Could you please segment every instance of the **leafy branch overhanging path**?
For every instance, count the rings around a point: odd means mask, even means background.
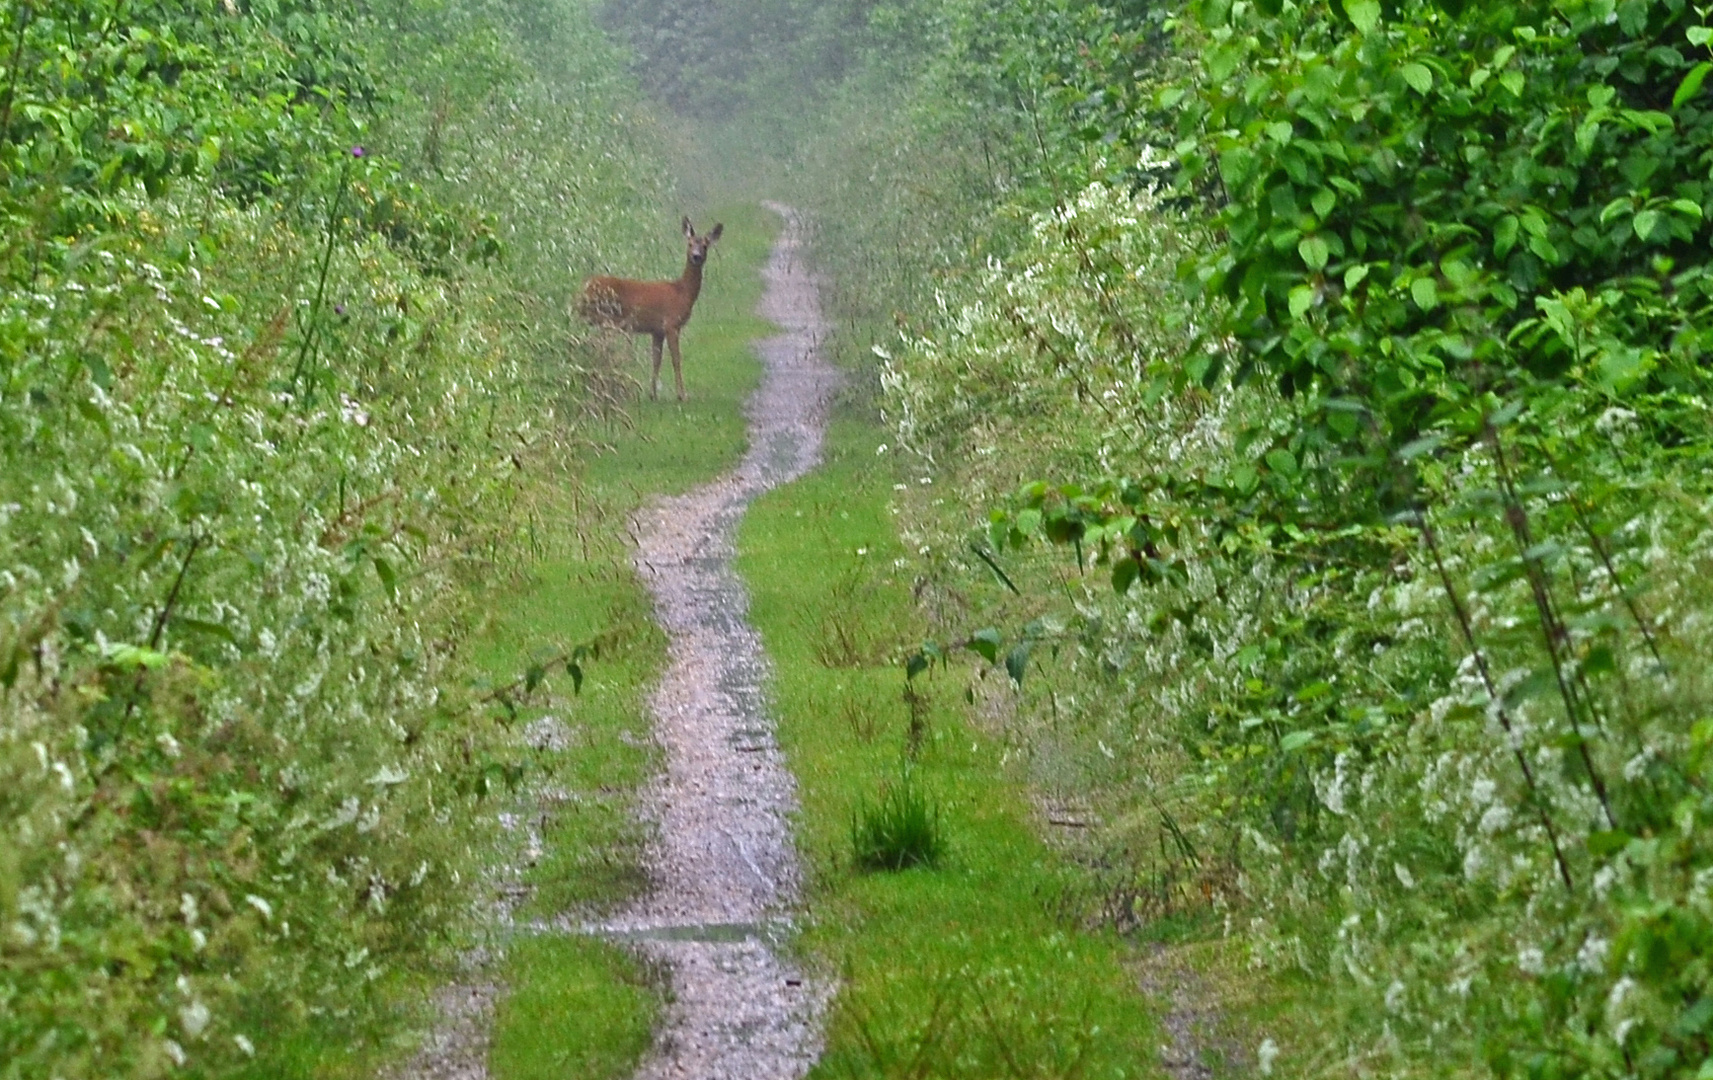
[[[765,367],[762,385],[749,403],[750,449],[735,470],[687,494],[658,500],[636,516],[637,570],[654,598],[657,619],[670,637],[670,664],[651,702],[666,765],[644,802],[659,832],[648,856],[653,890],[631,909],[595,929],[630,942],[669,970],[674,997],[640,1080],[796,1080],[811,1067],[820,1050],[819,1019],[831,989],[780,952],[777,939],[797,898],[800,874],[788,818],[795,807],[795,785],[774,738],[764,693],[767,664],[759,637],[747,620],[747,596],[734,567],[736,525],[754,497],[803,475],[819,461],[828,402],[839,380],[819,349],[826,332],[815,281],[804,260],[804,223],[788,206],[766,204],[785,221],[767,268],[760,313],[782,331],[755,344]]]

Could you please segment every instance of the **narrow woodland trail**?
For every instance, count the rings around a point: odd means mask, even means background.
[[[669,970],[674,994],[653,1052],[638,1073],[642,1079],[771,1080],[803,1076],[819,1052],[819,1017],[830,989],[796,967],[776,946],[797,895],[799,872],[788,819],[795,806],[795,785],[775,741],[763,691],[767,667],[759,636],[747,621],[747,595],[733,567],[736,527],[752,499],[803,474],[819,461],[828,401],[839,380],[819,351],[825,334],[816,285],[803,258],[804,231],[795,211],[768,203],[786,221],[767,268],[760,313],[782,330],[755,345],[765,365],[764,381],[749,405],[751,447],[736,470],[682,496],[658,500],[636,516],[637,566],[654,599],[658,620],[670,636],[670,665],[651,702],[666,768],[647,793],[646,804],[659,833],[650,854],[651,894],[597,931],[633,944]]]
[[[820,1050],[819,1020],[832,987],[797,968],[778,948],[797,898],[799,874],[788,818],[795,807],[795,785],[775,742],[763,690],[767,668],[759,636],[747,621],[747,595],[734,570],[736,525],[755,496],[803,475],[819,461],[826,409],[839,377],[819,352],[825,333],[816,284],[802,258],[804,228],[791,208],[766,204],[786,221],[764,273],[766,288],[758,311],[782,330],[755,345],[765,367],[762,385],[749,403],[750,451],[733,471],[684,495],[657,500],[635,517],[636,565],[655,602],[656,616],[670,638],[670,664],[651,702],[666,769],[645,793],[645,808],[658,832],[647,859],[653,890],[630,908],[600,925],[534,927],[534,932],[582,931],[629,943],[669,972],[674,998],[638,1080],[797,1080],[811,1067]],[[487,1080],[486,1059],[497,986],[479,977],[441,993],[441,1021],[418,1054],[387,1080]],[[511,905],[502,903],[495,919],[509,926]],[[473,972],[481,968],[484,953],[471,958]]]

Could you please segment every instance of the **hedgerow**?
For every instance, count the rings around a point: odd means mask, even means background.
[[[1502,503],[1495,458],[1477,449],[1429,480],[1444,505],[1418,519],[1312,533],[1312,522],[1267,520],[1262,486],[1283,463],[1266,439],[1301,430],[1299,407],[1269,388],[1184,386],[1182,358],[1196,326],[1171,294],[1173,253],[1206,237],[1155,217],[1159,207],[1098,186],[1037,223],[1036,241],[951,304],[942,329],[894,354],[883,375],[902,447],[936,492],[971,492],[996,511],[984,530],[919,497],[906,540],[928,550],[934,580],[964,604],[987,571],[970,546],[990,552],[1026,597],[980,605],[1006,629],[965,636],[968,648],[1004,662],[1028,692],[1014,730],[1038,783],[1091,792],[1114,822],[1102,839],[1104,915],[1129,927],[1210,904],[1264,964],[1342,983],[1349,1012],[1334,1046],[1290,1045],[1292,1073],[1341,1068],[1434,1072],[1447,1052],[1502,1073],[1550,1063],[1567,1070],[1653,1051],[1659,1076],[1695,1058],[1695,1043],[1672,1012],[1696,1001],[1701,830],[1707,724],[1695,629],[1706,617],[1707,534],[1698,470],[1651,475],[1643,497],[1613,483],[1579,513],[1616,526],[1585,534],[1561,485],[1539,484],[1520,500],[1538,544],[1557,544],[1552,601],[1577,660],[1563,664],[1579,704],[1598,708],[1599,726],[1566,712],[1542,637],[1534,587]],[[1630,456],[1646,453],[1633,414],[1615,409],[1598,427]],[[1029,554],[1032,538],[1076,545],[1086,572]],[[1020,477],[1116,474],[1124,481],[1022,486]],[[1028,583],[1070,575],[1068,599]]]
[[[1128,926],[1201,910],[1274,973],[1307,975],[1257,1057],[1270,1071],[1531,1076],[1700,1076],[1708,1056],[1708,851],[1707,520],[1708,31],[1704,12],[1684,4],[1222,4],[1142,11],[1045,2],[958,10],[983,25],[919,66],[920,79],[878,119],[854,105],[811,165],[831,268],[863,283],[849,312],[896,314],[904,333],[881,339],[883,404],[903,457],[905,538],[924,555],[923,587],[954,620],[910,665],[918,677],[954,644],[999,662],[1023,685],[1011,736],[1037,783],[1099,801],[1109,822],[1091,865],[1104,915]],[[916,229],[916,221],[960,222],[957,243]],[[1000,49],[958,53],[992,34]],[[1017,117],[1009,135],[984,110]]]
[[[531,486],[564,471],[573,442],[577,379],[562,301],[582,271],[639,247],[662,187],[615,58],[596,41],[581,5],[546,2],[119,0],[94,4],[38,0],[9,8],[0,84],[0,782],[0,1077],[282,1074],[286,1044],[309,1029],[355,1044],[387,1030],[402,979],[429,970],[466,939],[474,898],[494,851],[492,799],[521,776],[523,755],[503,725],[502,691],[475,686],[462,654],[486,587],[526,565]]]

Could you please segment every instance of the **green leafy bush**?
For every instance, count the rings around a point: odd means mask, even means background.
[[[1686,960],[1700,939],[1699,830],[1674,825],[1702,812],[1700,725],[1707,712],[1695,627],[1707,616],[1699,469],[1664,463],[1631,413],[1615,409],[1593,428],[1622,448],[1624,470],[1601,476],[1584,449],[1576,487],[1554,477],[1506,478],[1523,453],[1567,455],[1574,428],[1543,434],[1525,413],[1455,459],[1422,469],[1435,509],[1397,524],[1310,529],[1297,460],[1286,463],[1275,439],[1302,429],[1301,403],[1254,385],[1203,391],[1183,373],[1189,327],[1218,315],[1169,298],[1170,250],[1194,237],[1099,187],[1062,213],[1038,218],[1036,241],[949,305],[944,329],[893,357],[887,380],[905,444],[935,481],[1005,505],[974,541],[1008,563],[1008,581],[1059,572],[1033,561],[1033,541],[1074,545],[1085,570],[1063,615],[1026,587],[1010,619],[1046,612],[1011,642],[990,631],[968,643],[990,659],[1051,645],[1062,657],[1027,676],[1045,716],[1018,720],[1040,783],[1084,786],[1112,805],[1109,888],[1135,918],[1212,902],[1240,921],[1260,960],[1342,980],[1350,1010],[1336,1047],[1289,1046],[1304,1073],[1348,1066],[1431,1071],[1447,1052],[1506,1075],[1550,1068],[1581,1075],[1629,1052],[1662,1076],[1693,1072],[1700,1045],[1679,1019],[1701,995],[1701,967]],[[914,519],[912,542],[940,552],[949,586],[987,568],[964,555],[967,533],[941,510]],[[1019,475],[1106,469],[1134,462],[1125,482],[1029,486],[1009,499],[999,493]]]
[[[1235,304],[1230,328],[1286,393],[1315,388],[1326,398],[1353,397],[1370,406],[1399,445],[1459,411],[1473,393],[1507,393],[1525,378],[1583,383],[1602,396],[1699,386],[1707,317],[1705,156],[1713,135],[1706,27],[1686,3],[1411,5],[1383,17],[1378,4],[1343,8],[1219,6],[1205,10],[1191,38],[1207,45],[1199,91],[1179,105],[1182,133],[1207,132],[1185,144],[1184,182],[1218,181],[1225,202],[1216,219],[1229,238],[1203,268],[1209,284]],[[1346,422],[1321,433],[1335,445],[1356,431]]]
[[[0,1073],[8,1077],[286,1074],[292,1039],[318,1029],[358,1051],[396,1023],[397,988],[462,942],[495,843],[490,800],[521,778],[524,760],[498,696],[472,684],[462,652],[485,586],[525,564],[531,484],[567,465],[576,388],[562,306],[576,276],[643,236],[659,172],[628,124],[614,58],[588,44],[538,66],[517,33],[526,18],[542,22],[562,46],[590,33],[581,7],[548,3],[46,3],[13,4],[0,38],[0,556]],[[507,166],[529,182],[513,201],[484,188]],[[462,69],[453,60],[486,55],[506,62]]]
[[[947,278],[920,331],[884,348],[885,407],[923,495],[907,497],[906,538],[957,612],[994,565],[1006,575],[976,615],[1026,629],[963,639],[1024,681],[1028,702],[1014,723],[1038,783],[1082,788],[1110,808],[1101,857],[1108,913],[1122,921],[1211,904],[1266,964],[1334,981],[1336,1026],[1332,1041],[1280,1034],[1287,1070],[1435,1074],[1448,1061],[1502,1075],[1694,1075],[1705,1060],[1702,849],[1704,662],[1707,426],[1702,408],[1705,242],[1685,202],[1678,233],[1636,214],[1698,193],[1700,64],[1664,38],[1690,35],[1699,18],[1679,7],[1557,13],[1521,7],[1399,13],[1235,5],[1178,23],[1204,65],[1157,69],[1124,137],[1164,167],[1134,196],[1102,183],[1052,199],[1002,257]],[[1074,549],[1077,570],[1062,601],[1037,576],[1066,574],[1031,551],[1042,540]],[[1496,25],[1517,45],[1503,57],[1525,75],[1498,83]],[[994,508],[988,527],[971,535],[957,506]],[[1211,196],[1211,230],[1182,212]],[[1043,134],[1072,146],[1082,135],[1063,122]],[[1110,477],[1083,483],[1020,483],[1039,477]],[[1018,192],[1014,213],[1040,205],[1040,193]]]

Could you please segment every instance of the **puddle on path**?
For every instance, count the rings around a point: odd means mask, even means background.
[[[732,944],[755,941],[777,948],[787,942],[793,927],[787,922],[748,923],[676,925],[606,932],[611,940],[629,942],[685,942],[707,944]]]

